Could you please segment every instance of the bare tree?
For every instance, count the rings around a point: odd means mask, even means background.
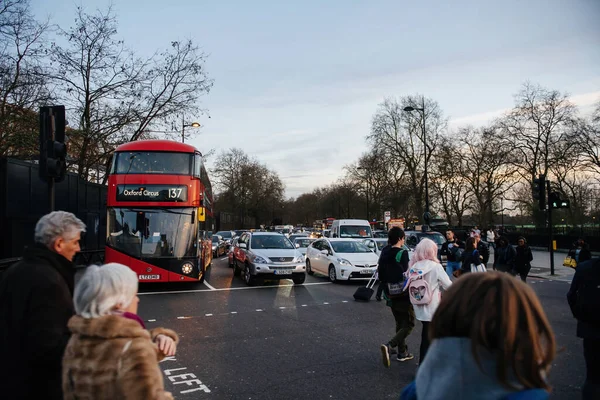
[[[111,7],[105,12],[98,11],[94,14],[87,14],[82,8],[78,8],[74,27],[58,31],[67,41],[66,47],[53,43],[51,57],[55,70],[50,77],[57,83],[61,100],[66,104],[71,115],[76,122],[76,134],[72,134],[70,154],[79,174],[84,178],[96,164],[106,164],[110,154],[118,144],[139,138],[148,128],[166,123],[176,113],[190,113],[198,111],[197,99],[211,89],[212,82],[206,75],[203,64],[205,57],[190,41],[185,43],[171,42],[170,49],[146,59],[138,57],[117,36],[117,19]]]
[[[22,158],[35,158],[39,152],[38,133],[38,117],[34,109],[47,102],[52,96],[43,77],[44,65],[42,61],[45,53],[45,34],[48,29],[48,21],[39,23],[33,16],[30,10],[28,0],[8,0],[0,2],[0,155]]]
[[[402,164],[405,172],[404,178],[415,193],[413,211],[417,215],[423,215],[425,201],[424,178],[425,156],[428,164],[431,159],[432,155],[439,144],[441,132],[446,129],[447,121],[443,116],[437,102],[420,96],[407,96],[398,100],[392,99],[386,99],[379,107],[373,118],[371,132],[367,137],[373,148],[377,149],[389,159]],[[425,109],[425,130],[422,126],[423,119],[418,112],[406,112],[402,111],[408,106]],[[422,137],[424,129],[426,137]]]
[[[588,120],[580,120],[578,126],[579,135],[575,140],[578,152],[582,155],[582,160],[586,168],[594,174],[598,183],[600,183],[600,100],[596,105],[594,111]]]

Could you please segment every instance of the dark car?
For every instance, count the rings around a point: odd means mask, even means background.
[[[216,258],[226,253],[226,243],[220,235],[212,235],[212,249],[213,257]]]
[[[446,242],[446,238],[441,233],[434,231],[405,231],[406,239],[405,244],[409,249],[413,251],[417,245],[422,239],[426,238],[430,239],[435,242],[438,248],[438,258],[445,268],[445,261],[443,262],[440,255],[441,249],[442,244]]]

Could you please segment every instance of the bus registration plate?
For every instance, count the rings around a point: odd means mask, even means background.
[[[138,278],[140,280],[158,280],[160,279],[160,275],[156,274],[152,274],[154,275],[139,275]]]
[[[276,269],[274,273],[276,275],[288,275],[292,274],[292,270],[290,269],[291,270]]]

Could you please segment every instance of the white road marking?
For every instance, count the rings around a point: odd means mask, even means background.
[[[212,313],[208,313],[204,315],[208,317],[209,317],[214,315]]]
[[[193,317],[184,316],[180,316],[178,317],[176,318],[178,319],[182,319],[180,320],[189,319]]]
[[[306,286],[317,285],[324,285],[333,284],[330,282],[316,282],[314,283],[305,283],[301,285],[296,285],[292,284],[288,285],[270,286],[243,287],[227,288],[200,289],[194,290],[169,291],[159,292],[154,292],[138,293],[138,296],[147,295],[152,295],[175,294],[196,293],[203,292],[222,291],[245,290],[268,289],[278,289],[282,287]]]
[[[231,311],[233,312],[229,312],[232,314],[237,314],[237,311]]]
[[[261,309],[257,309],[254,311],[258,312],[262,312],[264,310]]]
[[[146,321],[148,322],[156,322],[156,319],[150,319],[148,320]]]
[[[204,282],[203,282],[205,286],[206,286],[211,290],[217,290],[212,286],[205,280]]]
[[[325,302],[322,304],[327,305],[331,303]]]

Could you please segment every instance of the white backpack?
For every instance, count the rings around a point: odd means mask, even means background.
[[[424,273],[422,270],[414,269],[411,268],[408,272],[406,288],[408,292],[410,300],[413,305],[426,305],[430,303],[432,299],[432,296],[429,284],[426,280],[425,277],[431,270]]]

